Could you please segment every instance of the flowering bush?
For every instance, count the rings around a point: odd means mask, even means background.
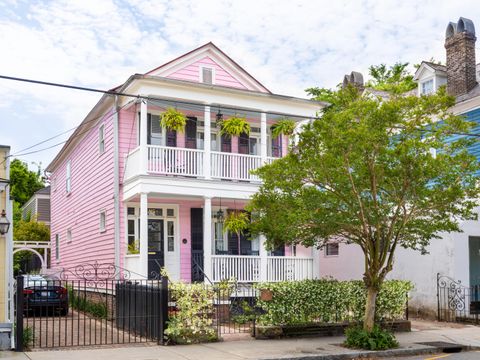
[[[268,283],[260,283],[254,286],[262,291],[271,291],[272,295],[271,300],[258,300],[258,304],[264,312],[256,321],[264,325],[282,325],[305,324],[316,322],[323,322],[328,323],[361,320],[364,314],[366,298],[366,291],[362,281],[339,281],[327,279],[309,280],[290,282]],[[377,320],[393,320],[403,318],[406,309],[408,292],[414,288],[409,281],[391,280],[385,281],[377,298]]]

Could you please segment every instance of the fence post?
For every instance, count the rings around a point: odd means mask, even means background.
[[[20,275],[16,277],[16,303],[15,305],[16,309],[15,326],[16,324],[15,331],[15,352],[23,352],[24,349],[23,344],[23,335],[24,329],[23,322],[24,300],[24,295],[23,291],[24,287],[24,276]]]
[[[439,287],[439,283],[440,273],[437,273],[437,321],[441,321],[440,310],[440,302]]]
[[[162,275],[161,282],[160,305],[160,311],[159,322],[160,320],[159,329],[159,338],[158,340],[159,344],[164,345],[164,339],[165,335],[164,333],[167,327],[168,315],[168,303],[169,297],[168,282],[168,278]]]

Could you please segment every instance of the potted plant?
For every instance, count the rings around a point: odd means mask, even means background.
[[[275,138],[283,134],[289,136],[293,135],[295,128],[296,125],[294,121],[290,119],[286,118],[282,119],[281,119],[271,126],[272,133],[272,137]]]
[[[224,224],[225,229],[230,232],[236,233],[240,239],[241,232],[242,234],[248,227],[250,222],[248,214],[246,212],[240,211],[235,210],[235,211],[228,213],[225,219]]]
[[[234,116],[220,122],[220,134],[223,135],[235,136],[239,136],[243,133],[250,134],[250,126],[246,119],[242,117]]]
[[[139,240],[135,240],[133,243],[129,243],[128,246],[128,254],[132,255],[141,253],[140,252],[139,245]]]
[[[173,131],[177,131],[181,132],[185,129],[187,118],[184,114],[175,109],[170,107],[163,113],[162,112],[160,123],[161,126]]]

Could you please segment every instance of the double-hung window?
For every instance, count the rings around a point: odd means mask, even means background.
[[[103,154],[105,150],[105,139],[104,135],[105,130],[105,126],[102,124],[99,128],[99,154]]]
[[[339,254],[339,244],[337,243],[328,243],[325,248],[325,256],[338,256]]]

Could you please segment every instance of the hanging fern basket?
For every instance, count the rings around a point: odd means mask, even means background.
[[[226,230],[232,233],[237,233],[238,237],[247,230],[250,222],[249,218],[247,213],[242,211],[233,211],[228,214],[224,222],[224,226]]]
[[[161,116],[160,125],[165,128],[174,131],[183,132],[186,126],[187,118],[184,114],[173,108],[168,108]]]
[[[235,136],[239,136],[243,133],[250,134],[251,129],[249,124],[244,117],[240,117],[234,116],[224,120],[220,124],[220,134],[222,135]]]
[[[278,121],[271,127],[272,133],[273,138],[277,138],[278,136],[283,135],[289,136],[293,135],[295,128],[296,125],[294,121],[290,119],[282,119]]]

